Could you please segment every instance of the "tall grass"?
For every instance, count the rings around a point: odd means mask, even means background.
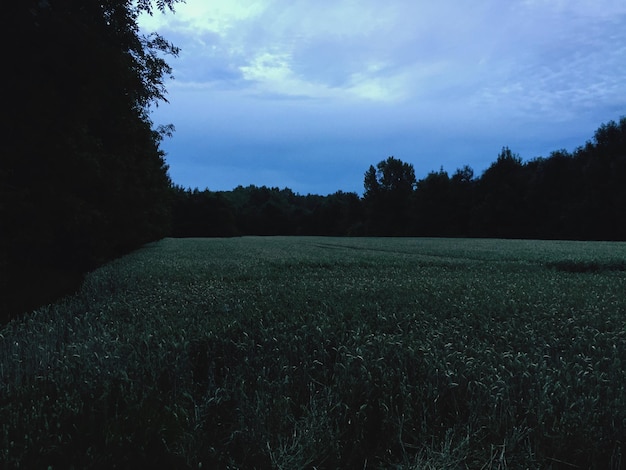
[[[0,330],[0,460],[6,468],[128,468],[149,464],[179,468],[469,468],[623,468],[622,450],[626,427],[626,272],[626,244],[484,240],[296,238],[263,238],[162,240],[89,274],[79,294],[15,321]]]

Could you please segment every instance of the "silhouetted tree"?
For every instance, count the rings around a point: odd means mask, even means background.
[[[584,178],[584,199],[582,215],[587,230],[585,234],[586,238],[599,239],[613,239],[626,240],[626,223],[624,216],[626,212],[626,118],[622,117],[619,123],[612,121],[603,125],[595,132],[593,140],[577,151],[575,157],[582,167]]]
[[[247,187],[240,186],[231,191],[216,192],[192,190],[174,187],[173,220],[171,235],[177,237],[194,237],[248,235],[328,235],[339,236],[363,234],[363,219],[362,202],[357,194],[340,191],[328,196],[309,195],[301,196],[288,189],[257,187],[252,185]]]
[[[525,195],[527,180],[523,163],[521,158],[507,147],[503,147],[496,161],[483,174],[477,184],[476,204],[472,213],[472,230],[474,235],[494,237],[525,237],[528,231],[526,216]]]
[[[240,186],[229,192],[224,192],[224,197],[230,201],[232,205],[238,230],[241,234],[260,235],[293,235],[298,234],[302,224],[302,215],[298,208],[298,201],[302,198],[289,189],[270,188],[265,186],[259,187],[252,185],[247,187]]]
[[[413,166],[391,156],[379,163],[375,169],[372,165],[365,174],[364,183],[364,202],[369,221],[369,232],[378,235],[408,235],[412,226],[411,215],[412,198],[416,185],[416,179]]]
[[[451,235],[450,230],[452,210],[451,190],[450,179],[447,173],[442,168],[437,172],[430,172],[424,179],[417,181],[416,199],[416,203],[415,207],[417,220],[416,233],[421,236],[447,236]]]
[[[418,181],[415,196],[415,217],[416,221],[415,234],[423,236],[467,236],[469,232],[469,223],[473,197],[473,170],[468,166],[457,170],[451,178],[442,168],[437,172],[430,172],[426,178]]]
[[[526,199],[528,208],[528,214],[531,220],[529,236],[533,238],[554,238],[559,239],[578,238],[582,236],[580,220],[583,182],[581,169],[572,156],[565,150],[553,151],[549,158],[537,158],[526,164],[529,180]]]
[[[361,235],[363,231],[363,213],[360,199],[356,193],[338,191],[338,192],[322,198],[310,217],[313,223],[310,226],[312,230],[311,234],[317,235],[338,236],[352,236]]]
[[[451,203],[451,235],[465,237],[469,236],[470,232],[471,211],[474,203],[474,194],[476,181],[474,178],[474,171],[470,166],[466,165],[456,171],[450,179]]]
[[[14,44],[5,51],[4,87],[15,99],[5,100],[3,113],[7,118],[0,169],[2,237],[0,241],[5,267],[15,273],[24,271],[26,284],[33,268],[86,270],[109,258],[165,234],[168,228],[169,180],[162,152],[159,147],[161,138],[171,132],[171,127],[154,128],[149,116],[149,105],[165,98],[164,77],[171,71],[161,55],[178,53],[175,48],[158,35],[146,37],[139,34],[136,18],[141,11],[152,11],[152,1],[106,0],[10,0],[3,8],[5,44]],[[158,10],[169,8],[178,0],[157,0]],[[18,285],[12,285],[7,292],[24,296]]]
[[[172,228],[171,235],[175,237],[231,237],[239,234],[235,221],[235,216],[231,203],[220,193],[215,193],[208,190],[201,191],[197,190],[186,190],[177,185],[173,189],[174,197],[172,208]]]

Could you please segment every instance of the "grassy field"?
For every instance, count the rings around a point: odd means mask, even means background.
[[[626,243],[426,239],[244,237],[232,239],[164,239],[89,274],[79,294],[15,321],[0,329],[0,463],[6,468],[131,468],[150,463],[173,468],[404,468],[408,469],[623,468],[626,427]]]

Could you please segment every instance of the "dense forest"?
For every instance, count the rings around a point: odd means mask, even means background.
[[[152,0],[10,0],[4,7],[2,32],[6,38],[4,90],[15,98],[4,101],[3,149],[0,164],[0,272],[0,321],[13,313],[47,301],[79,282],[82,274],[107,260],[134,249],[144,243],[167,235],[169,224],[170,181],[160,144],[161,139],[172,131],[170,126],[155,126],[150,119],[150,106],[165,99],[164,79],[172,72],[163,57],[177,54],[178,50],[159,35],[142,36],[137,25],[138,14],[153,11]],[[155,8],[163,12],[179,0],[157,0]]]
[[[564,150],[555,151],[548,157],[541,157],[525,162],[507,147],[503,148],[496,160],[478,178],[469,166],[458,169],[451,176],[444,170],[433,171],[417,181],[413,166],[392,156],[368,168],[364,176],[364,194],[337,192],[327,196],[299,195],[288,189],[249,186],[221,192],[173,187],[172,224],[171,235],[175,237],[217,237],[243,235],[411,236],[448,237],[478,237],[601,240],[626,240],[626,118],[622,117],[619,122],[611,121],[599,127],[591,140],[571,153]]]

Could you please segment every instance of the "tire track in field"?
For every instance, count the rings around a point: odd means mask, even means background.
[[[351,250],[365,252],[385,253],[390,254],[411,256],[417,259],[425,261],[434,265],[449,266],[457,266],[461,264],[481,262],[484,262],[484,260],[465,257],[457,257],[441,254],[428,254],[402,250],[395,250],[379,248],[354,246],[355,245],[346,245],[330,243],[311,243],[312,246],[323,249],[346,250]]]
[[[501,265],[506,264],[512,267],[517,265],[517,269],[527,269],[529,264],[541,268],[549,267],[544,263],[517,259],[486,259],[478,256],[474,257],[464,256],[456,256],[452,254],[436,253],[423,253],[411,251],[379,248],[362,246],[358,246],[336,243],[317,243],[310,243],[311,246],[324,249],[343,250],[351,250],[363,252],[385,253],[390,254],[411,256],[427,265],[455,268],[472,264],[487,265],[491,265],[496,264]]]

